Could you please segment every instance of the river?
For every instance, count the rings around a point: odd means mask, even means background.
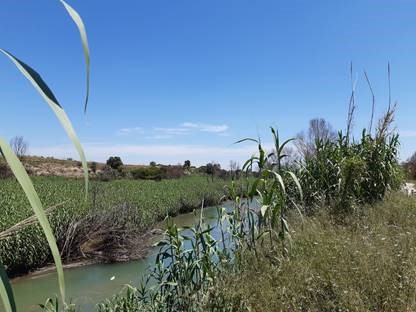
[[[125,263],[103,264],[95,264],[87,266],[77,267],[65,269],[65,279],[67,291],[67,296],[82,312],[87,311],[94,311],[95,304],[121,291],[126,284],[137,285],[142,277],[148,275],[148,268],[154,264],[155,255],[159,249],[155,247],[149,253],[147,258],[135,261]],[[34,274],[14,280],[12,284],[18,311],[26,312],[39,311],[39,304],[45,303],[46,298],[58,295],[58,291],[57,276],[55,271],[51,271],[46,273]],[[189,213],[172,218],[178,226],[191,226],[197,224],[199,220],[199,214]],[[206,224],[215,225],[217,222],[217,207],[206,207],[203,211]],[[232,203],[228,202],[221,205],[224,207],[230,207]],[[214,231],[214,237],[219,238],[219,230]]]

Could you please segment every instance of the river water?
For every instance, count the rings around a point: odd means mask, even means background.
[[[154,247],[149,253],[147,258],[126,263],[104,264],[96,264],[87,266],[65,269],[65,279],[67,291],[67,296],[72,302],[76,304],[81,311],[94,311],[94,307],[97,303],[102,301],[121,291],[126,284],[137,285],[143,276],[147,276],[149,267],[153,265],[158,248]],[[59,294],[56,271],[51,271],[46,273],[31,275],[14,280],[12,284],[18,311],[26,312],[39,311],[39,304],[45,303],[45,299]],[[199,220],[199,212],[185,214],[172,218],[178,226],[191,226],[197,224]],[[217,207],[208,207],[203,209],[204,219],[206,224],[215,225],[217,222]],[[230,207],[232,203],[224,203],[222,207]],[[219,235],[219,230],[214,231],[214,237]]]

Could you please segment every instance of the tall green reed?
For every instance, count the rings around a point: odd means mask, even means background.
[[[382,200],[389,191],[398,189],[403,181],[403,173],[398,160],[398,150],[400,145],[399,136],[393,127],[396,105],[391,105],[390,86],[389,89],[389,103],[387,111],[381,116],[374,131],[372,131],[374,114],[374,94],[367,73],[364,73],[372,95],[372,109],[369,130],[363,129],[360,138],[356,139],[352,136],[352,126],[356,104],[354,99],[355,87],[353,87],[348,113],[347,132],[339,131],[337,139],[317,139],[312,153],[304,156],[299,165],[299,174],[308,208],[310,212],[315,207],[319,207],[323,205],[333,207],[337,213],[351,213],[358,204],[367,203],[374,204],[377,200]],[[390,85],[390,65],[388,68],[389,84]]]

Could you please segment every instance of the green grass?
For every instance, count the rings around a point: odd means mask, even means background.
[[[64,202],[64,205],[58,207],[50,214],[50,221],[59,245],[65,239],[64,235],[71,221],[79,219],[87,215],[91,209],[105,211],[121,204],[129,204],[135,207],[135,214],[130,217],[137,230],[143,231],[149,228],[158,221],[162,220],[167,214],[172,215],[193,210],[200,207],[203,199],[206,205],[215,205],[224,194],[224,186],[228,183],[221,180],[212,182],[203,177],[188,177],[177,180],[166,180],[159,182],[151,181],[117,180],[109,182],[92,181],[88,201],[84,202],[84,185],[82,179],[72,179],[57,177],[37,177],[32,180],[45,208]],[[12,237],[0,241],[0,256],[10,274],[21,273],[42,266],[51,261],[51,254],[41,229],[38,225],[31,225],[19,231]],[[2,210],[0,217],[0,233],[33,214],[27,199],[15,179],[0,180],[0,206]]]
[[[335,222],[328,213],[323,212],[313,218],[307,218],[303,226],[298,221],[292,229],[293,248],[289,258],[279,262],[270,261],[270,252],[267,247],[261,249],[257,258],[252,254],[245,253],[239,270],[232,270],[220,277],[209,295],[210,303],[202,309],[208,311],[218,307],[231,311],[414,311],[416,307],[416,201],[400,194],[392,196],[385,201],[368,208],[359,216],[352,216],[341,224]]]

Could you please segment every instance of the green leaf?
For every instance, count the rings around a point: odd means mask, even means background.
[[[41,202],[27,173],[22,164],[12,150],[10,146],[4,139],[0,138],[0,147],[4,157],[14,175],[23,189],[38,220],[43,230],[50,248],[56,267],[60,292],[62,300],[65,304],[65,286],[63,269],[59,251],[49,222],[45,213]]]
[[[252,157],[245,162],[242,168],[242,171],[248,170],[247,171],[251,168],[252,168],[252,167],[254,160],[258,159],[259,158],[252,156],[254,157]]]
[[[298,212],[300,216],[302,224],[304,223],[303,215],[299,206],[292,200],[291,201],[293,205],[294,205]]]
[[[86,112],[88,103],[89,96],[90,82],[90,56],[89,47],[86,30],[83,22],[79,14],[68,4],[64,0],[60,0],[63,5],[76,25],[79,31],[82,43],[86,67],[86,93],[84,109],[84,113]]]
[[[300,196],[301,196],[301,200],[303,200],[303,193],[302,188],[299,181],[297,177],[293,172],[289,171],[287,171],[292,178],[296,185],[298,189]]]
[[[278,155],[280,155],[282,152],[285,146],[290,142],[296,140],[293,138],[291,138],[287,140],[281,144],[278,151]]]
[[[74,129],[70,121],[62,107],[59,103],[50,89],[38,73],[26,64],[18,59],[7,51],[0,49],[0,51],[10,58],[23,75],[30,81],[35,88],[41,95],[56,115],[62,126],[65,130],[68,136],[74,145],[79,154],[84,172],[85,186],[86,196],[87,198],[88,192],[88,168],[86,158],[82,147]]]
[[[12,288],[5,269],[0,259],[0,277],[1,281],[0,286],[0,296],[1,298],[6,312],[14,312],[16,311],[16,307],[13,293]]]
[[[276,149],[276,153],[278,153],[280,144],[279,141],[279,137],[278,130],[272,127],[270,127],[274,140],[275,148]]]
[[[285,186],[282,176],[276,172],[272,171],[272,172],[279,183],[281,187],[283,194],[286,194]]]
[[[255,142],[255,143],[259,143],[259,141],[251,138],[244,138],[246,139],[242,139],[235,142],[232,144],[237,144],[248,141]]]
[[[260,209],[260,210],[262,217],[264,217],[266,213],[266,212],[269,207],[268,205],[263,205]]]

